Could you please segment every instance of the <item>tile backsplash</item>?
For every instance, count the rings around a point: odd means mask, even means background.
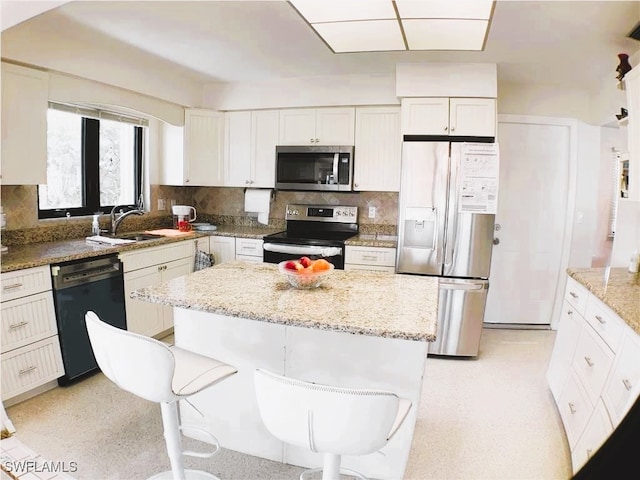
[[[393,235],[396,231],[398,207],[398,192],[371,192],[349,193],[276,191],[271,204],[269,226],[280,228],[284,225],[285,206],[292,203],[334,205],[347,205],[359,207],[359,222],[361,231],[366,233],[375,231]],[[255,216],[247,214],[244,210],[244,188],[210,187],[192,187],[151,185],[150,212],[155,224],[166,223],[171,214],[171,200],[175,200],[176,204],[194,205],[200,218],[205,221],[215,221],[248,225],[258,225]],[[7,231],[39,229],[50,230],[59,226],[68,231],[76,231],[71,227],[90,225],[86,218],[74,219],[37,220],[37,187],[29,185],[19,186],[8,185],[1,188],[1,201],[7,220]],[[368,217],[369,207],[376,207],[376,217],[372,219]],[[158,211],[158,199],[164,199],[166,206],[165,210]],[[104,215],[100,223],[108,220]]]

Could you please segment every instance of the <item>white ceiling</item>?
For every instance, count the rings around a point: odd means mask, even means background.
[[[286,1],[219,1],[182,1],[71,1],[3,31],[7,38],[28,38],[46,42],[47,35],[65,36],[76,28],[85,33],[82,39],[86,47],[107,41],[111,50],[120,49],[122,55],[146,53],[145,69],[158,65],[158,71],[166,71],[168,64],[201,83],[222,82],[266,81],[286,77],[352,74],[393,74],[398,62],[497,62],[499,81],[567,86],[590,90],[597,89],[608,76],[614,79],[618,53],[625,52],[632,55],[640,49],[640,43],[625,36],[640,19],[640,1],[496,1],[485,50],[481,52],[387,52],[334,54]],[[3,10],[10,9],[15,2],[2,1]]]

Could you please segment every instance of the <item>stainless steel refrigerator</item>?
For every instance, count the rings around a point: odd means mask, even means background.
[[[466,204],[465,192],[473,178],[462,174],[463,143],[440,142],[407,141],[403,143],[401,185],[399,199],[399,223],[397,273],[438,276],[440,283],[439,292],[437,340],[429,345],[429,354],[475,357],[478,353],[488,288],[495,216],[491,213],[479,213],[484,209],[482,202]]]

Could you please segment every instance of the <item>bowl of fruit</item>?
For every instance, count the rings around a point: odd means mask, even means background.
[[[319,287],[322,283],[331,273],[334,269],[334,265],[322,258],[314,260],[304,256],[299,259],[282,261],[278,265],[279,272],[284,276],[293,287],[301,289],[311,289]]]

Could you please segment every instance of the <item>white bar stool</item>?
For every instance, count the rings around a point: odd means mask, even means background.
[[[255,387],[259,412],[266,427],[272,434],[283,442],[307,448],[325,455],[323,468],[307,470],[300,475],[301,480],[307,478],[309,474],[322,471],[322,480],[338,480],[341,472],[361,479],[367,479],[361,473],[340,468],[342,455],[364,455],[372,453],[384,447],[401,425],[411,408],[411,401],[400,397],[391,392],[337,387],[307,382],[286,377],[258,368],[255,373]]]
[[[122,389],[147,400],[160,403],[164,429],[164,435],[172,470],[152,476],[149,480],[171,479],[175,480],[196,479],[218,479],[214,475],[203,471],[184,469],[183,455],[187,455],[208,458],[219,452],[220,448],[218,441],[211,433],[198,427],[180,425],[177,402],[213,385],[237,372],[236,368],[211,358],[173,346],[169,346],[157,340],[120,329],[101,321],[94,312],[90,311],[85,314],[86,325],[95,358],[102,373]],[[193,430],[204,434],[215,447],[214,451],[204,453],[188,451],[182,451],[181,430]]]

